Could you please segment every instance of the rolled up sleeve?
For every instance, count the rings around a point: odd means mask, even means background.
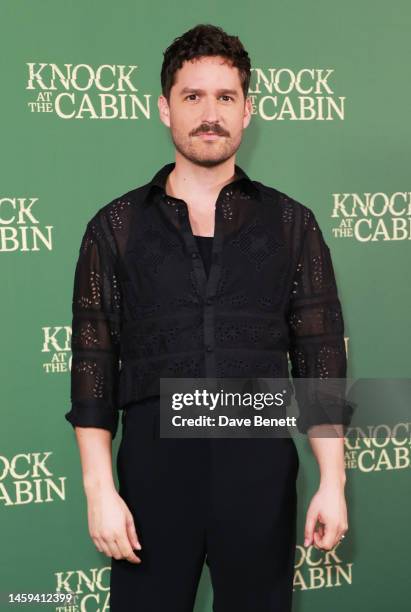
[[[71,348],[72,352],[71,375],[71,410],[65,414],[65,418],[74,427],[95,427],[110,430],[113,440],[117,432],[119,417],[116,398],[118,389],[121,297],[115,262],[116,255],[113,251],[113,245],[106,238],[100,218],[96,216],[88,223],[82,239],[75,271],[72,304],[72,327]]]
[[[299,413],[297,420],[297,429],[305,434],[312,425],[337,424],[348,425],[352,414],[352,407],[345,397],[346,383],[347,361],[344,337],[344,320],[336,282],[330,250],[326,243],[314,214],[309,208],[304,207],[304,231],[292,285],[287,318],[289,329],[289,355]]]

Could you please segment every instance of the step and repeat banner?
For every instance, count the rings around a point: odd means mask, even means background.
[[[39,610],[109,610],[110,559],[97,551],[88,533],[87,510],[75,433],[63,416],[70,409],[71,303],[75,264],[85,225],[97,210],[117,196],[147,182],[161,166],[175,159],[169,131],[159,120],[157,105],[163,51],[175,38],[198,23],[211,23],[239,36],[250,55],[253,68],[249,94],[253,103],[253,116],[236,161],[253,178],[280,190],[313,209],[331,251],[344,315],[350,378],[398,379],[410,377],[410,293],[411,187],[409,150],[411,82],[409,78],[411,7],[405,0],[286,3],[266,0],[240,4],[231,0],[221,3],[185,2],[171,5],[143,0],[101,1],[5,1],[1,4],[1,136],[0,232],[2,352],[0,483],[2,562],[0,610],[14,610],[19,604],[18,593],[77,593],[75,606],[55,602],[31,604]],[[389,608],[401,612],[408,609],[411,492],[410,481],[410,425],[406,418],[399,428],[385,426],[386,436],[376,437],[372,427],[345,441],[349,530],[344,540],[330,552],[303,546],[306,509],[319,483],[318,468],[306,437],[297,440],[300,463],[298,480],[299,510],[293,605],[296,612],[384,612]],[[212,590],[206,565],[197,594],[196,612],[212,611]],[[121,428],[113,446],[113,465],[121,437]]]

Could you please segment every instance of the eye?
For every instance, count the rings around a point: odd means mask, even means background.
[[[184,98],[185,100],[190,99],[192,100],[190,101],[194,101],[194,98],[199,95],[193,93],[188,95]],[[224,94],[223,93],[220,97],[225,98],[227,99],[223,101],[234,101],[234,98],[231,96]]]

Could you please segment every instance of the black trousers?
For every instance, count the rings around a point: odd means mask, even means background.
[[[136,552],[143,562],[138,565],[112,558],[110,606],[112,612],[192,612],[204,562],[208,564],[213,591],[213,612],[291,612],[296,536],[296,481],[299,465],[298,453],[292,438],[182,439],[160,438],[159,433],[159,401],[155,400],[130,407],[123,418],[123,433],[117,457],[119,491],[133,515],[142,550]]]

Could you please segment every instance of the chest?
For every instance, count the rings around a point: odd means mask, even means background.
[[[216,206],[214,221],[214,237],[206,244],[196,237],[186,208],[176,208],[164,206],[153,207],[137,216],[124,257],[123,267],[126,272],[123,290],[128,317],[157,316],[189,312],[202,307],[207,304],[225,311],[242,311],[254,314],[271,314],[280,312],[286,303],[291,273],[291,259],[286,235],[283,230],[280,217],[273,207],[262,207],[249,202],[248,206],[227,209]]]

